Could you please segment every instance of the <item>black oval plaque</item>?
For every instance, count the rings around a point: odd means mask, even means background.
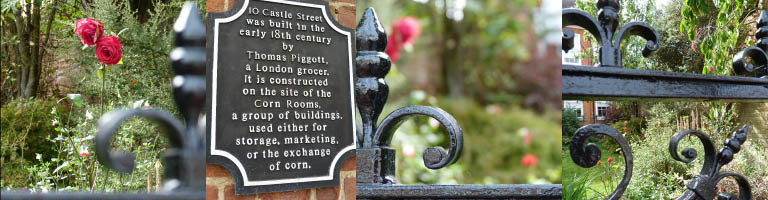
[[[228,170],[235,181],[235,194],[247,194],[332,186],[339,185],[339,166],[354,153],[356,138],[354,120],[352,57],[352,39],[353,31],[338,24],[331,15],[327,3],[322,1],[238,0],[233,9],[224,13],[209,13],[207,24],[207,52],[208,56],[207,77],[207,163],[221,165]]]

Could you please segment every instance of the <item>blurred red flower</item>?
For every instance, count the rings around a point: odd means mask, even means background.
[[[386,52],[391,58],[392,62],[396,62],[400,56],[399,49],[406,45],[411,44],[415,38],[420,34],[420,27],[419,23],[417,19],[412,17],[406,17],[398,20],[393,23],[392,28],[392,32],[389,36],[387,45]]]
[[[521,166],[525,167],[529,167],[534,166],[537,164],[538,158],[534,155],[530,153],[526,155],[521,159]]]
[[[613,157],[609,157],[607,160],[608,163],[611,163],[613,159],[611,158]]]
[[[75,34],[81,36],[81,43],[85,45],[92,46],[96,43],[98,39],[102,37],[104,30],[103,24],[99,21],[94,19],[88,18],[84,18],[76,21]]]
[[[599,167],[601,165],[601,161],[598,161],[597,164]]]

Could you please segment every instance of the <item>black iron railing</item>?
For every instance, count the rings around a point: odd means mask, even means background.
[[[100,163],[116,171],[124,173],[131,173],[134,167],[135,155],[131,153],[122,151],[111,151],[110,140],[124,121],[137,117],[149,119],[155,122],[163,128],[171,146],[163,152],[164,166],[163,183],[160,193],[49,193],[45,194],[35,193],[3,192],[0,196],[3,200],[12,199],[77,199],[81,200],[98,199],[171,199],[188,200],[205,198],[205,159],[204,138],[201,131],[206,129],[204,124],[198,123],[200,112],[204,104],[205,98],[205,27],[194,3],[188,2],[183,7],[176,22],[173,26],[176,46],[170,54],[171,63],[176,74],[172,82],[173,90],[176,103],[185,120],[181,121],[168,112],[152,109],[134,109],[113,111],[105,114],[98,121],[98,131],[95,137],[95,153]]]
[[[655,30],[647,24],[639,22],[632,22],[622,27],[617,35],[613,36],[618,26],[618,12],[620,8],[618,0],[603,0],[597,2],[598,14],[597,19],[583,11],[575,9],[563,9],[563,26],[578,26],[590,32],[600,43],[599,63],[598,67],[584,66],[564,65],[562,69],[563,100],[662,100],[685,101],[734,101],[745,102],[768,101],[768,33],[768,15],[763,11],[758,22],[757,45],[749,48],[737,54],[732,63],[735,73],[753,75],[755,77],[737,77],[626,69],[622,67],[620,42],[633,34],[648,40],[642,54],[646,57],[659,48],[659,37]],[[710,138],[704,132],[693,130],[679,131],[673,135],[669,144],[669,153],[675,160],[687,163],[693,162],[697,155],[696,150],[689,148],[683,149],[681,158],[677,147],[680,140],[687,135],[697,136],[704,146],[705,160],[701,172],[687,184],[685,192],[677,199],[713,199],[717,197],[721,199],[751,199],[751,188],[748,180],[742,175],[719,171],[722,167],[730,162],[746,140],[749,125],[745,125],[743,129],[737,130],[724,143],[723,147],[718,151]],[[620,145],[625,161],[625,170],[622,180],[606,199],[617,199],[621,198],[631,179],[634,160],[631,149],[626,139],[613,128],[606,125],[591,124],[578,129],[572,137],[569,149],[573,162],[582,167],[589,168],[597,164],[601,156],[601,151],[598,146],[592,143],[586,144],[587,138],[597,135],[608,136]],[[725,192],[718,193],[717,183],[727,177],[734,177],[739,187],[739,196]],[[563,50],[568,51],[574,47],[574,33],[566,28],[563,35]],[[751,63],[746,63],[746,57],[751,57]]]
[[[356,38],[357,55],[355,60],[357,80],[355,89],[357,105],[361,115],[363,127],[357,149],[357,199],[561,199],[561,184],[533,185],[399,185],[395,179],[395,150],[389,146],[394,132],[403,121],[412,116],[427,116],[435,119],[441,123],[449,136],[450,143],[447,150],[441,147],[430,147],[423,152],[423,160],[426,167],[432,169],[438,169],[455,163],[460,156],[463,144],[463,135],[462,130],[457,121],[449,114],[439,108],[424,106],[408,106],[395,110],[387,116],[377,125],[378,118],[387,99],[389,90],[384,77],[390,69],[391,62],[388,56],[384,52],[387,45],[387,37],[384,29],[372,8],[368,8],[364,13],[357,27]]]

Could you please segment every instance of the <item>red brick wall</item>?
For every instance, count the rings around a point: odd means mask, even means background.
[[[216,165],[206,165],[206,199],[221,200],[241,199],[266,200],[274,199],[309,200],[320,200],[355,199],[356,191],[355,187],[356,179],[355,173],[356,169],[356,159],[353,157],[345,161],[340,169],[340,182],[338,187],[317,188],[284,192],[266,193],[250,195],[242,195],[236,196],[234,193],[234,183],[232,178],[225,168]],[[343,25],[350,28],[355,28],[356,0],[326,0],[330,3],[331,12],[338,22]],[[206,12],[223,12],[232,9],[236,0],[206,0]]]
[[[301,200],[305,199],[320,200],[355,199],[355,190],[356,178],[355,174],[356,166],[356,160],[354,157],[344,162],[340,170],[340,179],[342,180],[339,187],[335,187],[317,188],[301,190],[281,192],[256,194],[252,195],[235,195],[234,190],[234,183],[232,178],[226,169],[217,165],[210,164],[206,165],[206,199],[211,200],[233,200],[246,199],[261,200],[282,199]]]

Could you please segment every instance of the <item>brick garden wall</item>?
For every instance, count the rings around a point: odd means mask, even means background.
[[[763,145],[768,145],[768,103],[739,103],[735,108],[739,114],[738,119],[739,125],[746,124],[750,124],[751,128],[749,132],[748,139],[750,141],[758,142]]]
[[[332,200],[355,199],[356,176],[355,175],[356,166],[355,157],[345,161],[340,169],[340,180],[339,187],[318,188],[292,191],[235,196],[234,191],[234,183],[232,178],[226,169],[217,165],[206,165],[206,199],[213,200],[249,199],[258,200],[280,199],[303,200]],[[355,15],[356,11],[356,0],[325,0],[329,2],[333,16],[338,22],[347,27],[355,29],[356,24],[356,19]],[[206,12],[223,12],[232,8],[237,0],[206,0]]]

